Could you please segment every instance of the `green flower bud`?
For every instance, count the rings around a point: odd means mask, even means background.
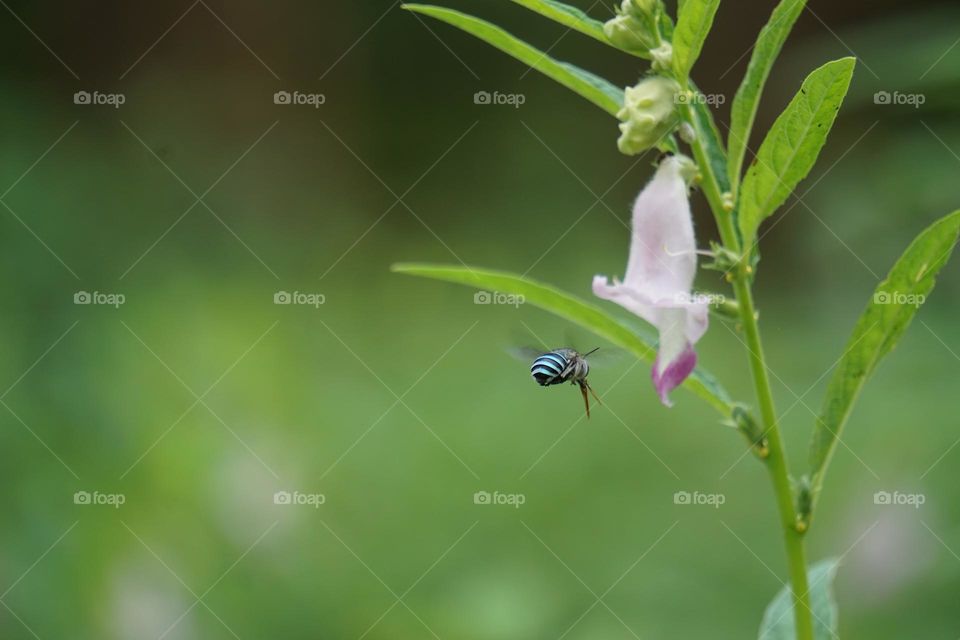
[[[635,155],[654,147],[678,125],[676,114],[676,97],[680,91],[680,87],[674,80],[659,76],[651,76],[641,80],[636,86],[625,89],[624,105],[616,115],[623,121],[619,126],[622,133],[618,141],[618,147],[625,155]]]
[[[655,38],[643,21],[629,14],[621,13],[604,24],[603,29],[605,36],[612,44],[621,49],[649,57],[648,51],[655,46]]]
[[[755,420],[745,406],[738,404],[733,409],[730,424],[740,430],[747,438],[754,448],[756,454],[761,458],[766,458],[769,453],[767,441],[763,429]]]
[[[653,61],[652,68],[656,71],[662,71],[672,69],[672,46],[669,42],[665,42],[661,45],[649,51]]]
[[[651,49],[655,48],[660,39],[658,35],[658,27],[659,15],[662,11],[661,0],[622,0],[621,5],[616,8],[616,16],[604,24],[604,32],[608,40],[617,47],[646,58],[650,58]]]
[[[657,0],[624,0],[621,6],[621,12],[626,13],[631,13],[641,15],[652,15],[660,2]]]

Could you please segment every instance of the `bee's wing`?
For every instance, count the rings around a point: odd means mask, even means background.
[[[527,346],[515,346],[507,349],[508,353],[515,358],[529,363],[545,353],[548,353],[544,349]]]
[[[565,332],[567,343],[587,360],[591,366],[606,367],[627,360],[629,352],[623,349],[602,344],[598,345],[586,332],[578,328],[570,327]]]
[[[594,352],[585,357],[591,367],[596,366],[604,367],[613,365],[625,361],[630,354],[624,349],[613,347],[601,347]]]

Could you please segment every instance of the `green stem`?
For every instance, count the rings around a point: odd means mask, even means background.
[[[785,453],[773,401],[749,280],[745,262],[741,261],[735,276],[734,286],[741,312],[741,317],[750,357],[751,370],[764,424],[769,453],[766,462],[773,486],[778,506],[790,571],[793,595],[797,640],[814,640],[803,535],[797,527],[797,519]]]
[[[765,460],[771,479],[778,507],[788,560],[794,601],[796,640],[814,640],[803,532],[797,527],[797,518],[785,452],[780,432],[751,289],[751,269],[748,259],[742,256],[731,274],[747,346],[754,385],[761,412],[769,453]],[[702,142],[704,133],[699,131],[691,106],[687,105],[684,116],[697,133],[692,146],[701,175],[701,186],[718,223],[724,247],[740,256],[741,248],[730,209],[725,202]]]

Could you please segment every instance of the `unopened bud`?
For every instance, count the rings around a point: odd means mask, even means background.
[[[725,191],[721,196],[721,200],[722,206],[724,211],[728,213],[732,211],[735,205],[734,198],[733,194],[729,191]]]
[[[765,446],[765,435],[761,426],[757,423],[749,412],[746,407],[738,404],[734,408],[731,415],[732,421],[737,427],[754,446],[759,447]]]
[[[606,38],[615,46],[626,51],[650,58],[649,50],[655,46],[655,39],[649,28],[643,20],[626,13],[621,13],[605,23],[603,29]]]
[[[809,476],[805,475],[794,483],[794,488],[796,495],[796,499],[797,523],[799,531],[804,531],[809,520],[813,504],[813,490]],[[802,523],[804,529],[799,528]]]
[[[651,49],[649,53],[653,60],[652,67],[654,71],[664,71],[672,69],[672,57],[673,53],[671,43],[665,42],[658,47]]]
[[[658,46],[661,39],[659,32],[659,17],[662,10],[661,0],[622,0],[620,6],[616,8],[616,16],[604,24],[604,34],[611,43],[620,48],[645,58],[651,58],[651,49]]]

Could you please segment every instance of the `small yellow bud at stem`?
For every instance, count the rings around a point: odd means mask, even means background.
[[[726,191],[721,196],[721,202],[723,210],[728,213],[734,210],[734,198],[732,192]]]

